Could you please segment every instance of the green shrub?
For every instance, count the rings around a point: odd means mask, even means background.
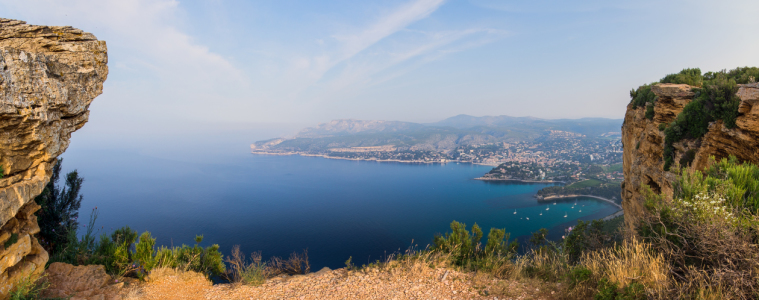
[[[590,280],[591,278],[592,272],[588,269],[584,267],[577,267],[572,270],[567,276],[568,283],[570,288],[573,288]]]
[[[615,300],[617,296],[618,285],[616,282],[612,282],[606,278],[602,278],[598,283],[598,289],[597,293],[594,297],[595,300]]]
[[[692,162],[695,158],[696,151],[695,149],[691,149],[687,151],[683,154],[683,155],[679,161],[680,166],[683,167],[688,167]]]
[[[669,201],[645,188],[646,207],[651,213],[646,215],[637,228],[639,233],[657,253],[661,253],[668,263],[672,277],[678,280],[676,295],[694,295],[706,287],[730,287],[721,291],[723,298],[753,298],[759,285],[755,278],[759,277],[759,271],[755,267],[759,262],[759,250],[754,246],[759,237],[759,221],[755,218],[759,208],[759,167],[749,163],[739,163],[735,156],[717,162],[712,158],[704,171],[679,170],[677,180],[673,182],[673,199]]]
[[[156,239],[152,237],[150,233],[146,231],[140,236],[138,241],[135,245],[135,252],[132,260],[144,270],[148,272],[154,268],[157,264],[156,256],[155,243]],[[137,275],[141,277],[144,274],[141,272]]]
[[[597,250],[608,247],[614,244],[616,236],[604,230],[604,221],[597,220],[587,221],[578,220],[578,224],[567,234],[564,240],[563,250],[567,256],[568,261],[573,264],[578,262],[583,253]]]
[[[69,231],[67,247],[51,256],[49,263],[56,262],[63,262],[75,265],[102,264],[108,273],[117,276],[133,276],[141,279],[153,269],[159,267],[176,268],[203,273],[209,276],[219,276],[225,274],[225,267],[222,255],[219,251],[219,246],[215,244],[204,248],[198,245],[202,242],[203,236],[196,236],[196,243],[193,247],[185,245],[172,248],[162,247],[156,250],[155,246],[156,240],[149,232],[143,232],[138,241],[136,232],[127,226],[118,229],[109,236],[104,233],[97,240],[93,231],[94,225],[98,215],[97,209],[93,209],[87,229],[81,238],[77,239],[76,229]]]
[[[646,295],[644,286],[638,282],[633,282],[625,286],[620,289],[619,284],[603,277],[598,283],[597,293],[593,298],[597,300],[642,300],[646,299]]]
[[[466,224],[453,221],[450,226],[452,232],[441,235],[436,235],[433,240],[433,251],[438,251],[444,253],[450,254],[450,258],[455,265],[461,266],[472,269],[489,269],[494,267],[498,262],[510,259],[516,252],[519,244],[515,241],[508,243],[509,235],[504,229],[491,228],[486,245],[483,249],[480,241],[483,236],[483,232],[476,223],[472,226],[471,233],[466,229]]]
[[[633,109],[637,109],[639,107],[645,107],[649,103],[654,103],[657,99],[656,95],[651,91],[651,84],[647,84],[640,87],[636,90],[632,90],[630,93],[632,106]]]
[[[683,110],[665,131],[664,170],[668,171],[674,162],[675,150],[673,144],[683,139],[699,139],[708,132],[709,123],[714,121],[721,120],[726,128],[735,128],[738,115],[738,108],[740,104],[740,98],[736,96],[739,83],[747,83],[759,73],[759,68],[752,68],[737,68],[729,71],[709,72],[703,75],[701,89],[693,89],[696,94],[695,99],[686,105]]]
[[[41,299],[41,292],[49,287],[49,283],[43,280],[39,280],[35,277],[30,274],[21,278],[16,284],[12,287],[8,296],[10,300],[32,300]]]
[[[701,70],[698,68],[694,68],[692,69],[684,69],[679,73],[667,75],[659,81],[662,83],[687,84],[693,86],[702,86],[703,78],[701,74]]]

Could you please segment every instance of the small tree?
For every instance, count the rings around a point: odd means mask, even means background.
[[[83,181],[76,170],[70,172],[66,175],[64,187],[58,185],[61,168],[62,158],[59,158],[54,166],[51,178],[41,194],[35,198],[35,202],[41,206],[41,209],[37,211],[38,222],[40,229],[38,236],[40,239],[40,243],[46,250],[52,254],[66,247],[68,240],[69,231],[75,231],[79,225],[78,220],[78,212],[83,197],[79,195]]]

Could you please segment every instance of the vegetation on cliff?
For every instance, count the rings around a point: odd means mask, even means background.
[[[661,83],[688,84],[694,87],[695,96],[694,100],[687,104],[674,121],[659,127],[665,134],[664,159],[664,170],[668,171],[674,163],[675,155],[674,144],[684,139],[698,139],[704,136],[708,131],[708,127],[711,122],[721,120],[726,128],[735,128],[740,99],[736,94],[738,90],[738,84],[754,83],[759,77],[759,67],[740,67],[729,71],[709,72],[702,74],[700,69],[696,68],[683,70],[679,73],[667,75],[658,82],[642,86],[630,92],[632,108],[646,107],[645,117],[652,120],[654,116],[654,105],[658,99],[651,90],[652,84]],[[690,163],[689,159],[683,159],[680,165]]]
[[[199,246],[203,239],[202,235],[195,238],[195,245],[191,246],[185,245],[178,247],[155,247],[156,240],[149,232],[145,232],[138,237],[137,232],[126,226],[114,231],[110,236],[104,233],[97,237],[95,229],[95,225],[98,215],[98,209],[93,208],[88,225],[84,225],[85,233],[78,239],[76,229],[69,230],[67,246],[61,249],[57,247],[56,252],[51,253],[50,262],[62,262],[74,265],[90,265],[95,264],[104,265],[108,273],[117,277],[125,276],[142,278],[155,268],[174,268],[198,272],[210,276],[219,276],[225,274],[225,266],[223,262],[223,257],[219,250],[219,246],[215,244],[204,248]]]
[[[704,294],[711,294],[723,299],[745,299],[755,297],[759,291],[759,283],[755,280],[759,275],[755,267],[759,262],[759,251],[755,246],[759,238],[759,222],[757,218],[759,194],[759,167],[749,163],[739,163],[734,157],[717,162],[712,161],[710,166],[702,172],[683,169],[674,183],[673,201],[666,201],[663,197],[648,190],[645,204],[651,213],[641,221],[638,232],[651,246],[654,251],[663,255],[669,266],[669,277],[672,282],[671,294],[681,297],[697,297]]]
[[[36,213],[40,231],[38,234],[40,244],[50,253],[56,253],[61,251],[66,248],[68,244],[70,231],[75,231],[79,226],[78,217],[78,213],[83,197],[79,194],[84,180],[78,174],[76,170],[70,172],[66,175],[65,184],[62,188],[59,184],[60,174],[63,159],[59,157],[54,165],[52,175],[50,180],[45,187],[42,193],[35,198],[35,202],[42,207]]]
[[[547,230],[542,230],[533,234],[526,253],[507,260],[496,259],[490,256],[472,256],[473,250],[459,251],[463,249],[487,249],[474,241],[483,235],[480,227],[473,226],[470,235],[462,224],[454,222],[445,244],[436,241],[432,250],[442,254],[452,265],[471,270],[488,272],[496,277],[518,279],[538,279],[547,283],[562,282],[561,297],[575,299],[580,298],[611,299],[751,299],[759,292],[758,273],[755,267],[759,262],[759,251],[755,246],[759,238],[759,167],[749,163],[741,163],[734,157],[719,161],[712,160],[704,171],[692,171],[685,169],[677,171],[674,199],[670,201],[647,188],[647,205],[650,215],[639,223],[634,231],[623,231],[618,218],[608,221],[578,222],[558,243],[545,240]],[[462,258],[470,261],[460,265]]]

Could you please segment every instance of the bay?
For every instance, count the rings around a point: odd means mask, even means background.
[[[96,206],[99,213],[96,225],[101,232],[108,233],[126,224],[139,232],[150,231],[160,245],[193,244],[194,235],[204,235],[203,245],[219,244],[223,253],[228,254],[233,245],[239,245],[244,252],[261,251],[264,258],[272,256],[287,257],[291,252],[307,249],[313,271],[323,267],[340,268],[350,256],[357,265],[385,258],[387,254],[404,251],[410,247],[425,248],[436,234],[447,232],[451,221],[465,222],[469,227],[476,222],[486,233],[491,227],[504,228],[524,244],[529,234],[541,228],[548,228],[552,239],[560,239],[564,229],[578,220],[598,219],[614,212],[616,208],[604,202],[589,198],[568,199],[540,205],[533,196],[540,189],[551,184],[504,182],[496,183],[473,180],[491,169],[487,166],[464,164],[413,164],[339,160],[296,156],[263,156],[240,152],[215,156],[211,159],[174,159],[127,150],[76,148],[64,155],[64,171],[76,168],[85,179],[80,219],[84,225],[90,213]]]

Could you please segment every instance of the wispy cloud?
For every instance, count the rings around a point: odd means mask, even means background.
[[[320,44],[333,42],[332,51],[311,56],[304,55],[291,59],[291,74],[289,78],[306,77],[301,82],[300,88],[290,89],[290,95],[294,98],[307,98],[312,102],[319,103],[354,94],[364,88],[391,80],[423,65],[457,52],[487,44],[506,36],[506,32],[487,28],[478,28],[443,30],[413,30],[409,29],[412,24],[429,17],[444,4],[444,0],[414,0],[378,17],[375,21],[364,27],[349,33],[337,33],[328,38],[318,40]]]

